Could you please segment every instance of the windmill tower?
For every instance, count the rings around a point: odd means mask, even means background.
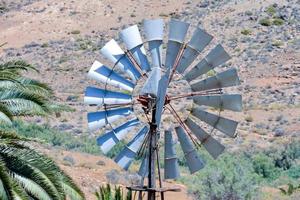
[[[147,178],[147,185],[142,181],[141,185],[128,187],[129,189],[142,192],[148,192],[148,200],[154,200],[156,193],[160,193],[161,199],[164,199],[164,192],[178,190],[174,188],[166,188],[162,186],[162,179],[159,158],[160,140],[164,137],[164,179],[177,179],[180,175],[178,161],[175,149],[175,139],[177,138],[184,154],[190,172],[194,173],[203,168],[205,163],[196,150],[200,147],[204,147],[215,160],[224,151],[225,147],[211,135],[214,130],[224,133],[228,137],[234,138],[236,134],[237,122],[220,115],[222,110],[227,110],[236,112],[242,110],[242,99],[240,94],[229,94],[226,88],[236,86],[240,84],[236,68],[231,68],[211,76],[205,76],[208,72],[228,61],[230,57],[221,45],[217,45],[197,63],[193,64],[214,37],[197,26],[189,40],[185,39],[190,25],[186,22],[170,19],[168,26],[168,38],[164,63],[163,59],[164,21],[160,19],[150,20],[144,20],[143,30],[146,41],[144,44],[137,24],[120,31],[120,37],[126,49],[122,49],[115,40],[110,40],[100,51],[103,56],[112,63],[112,67],[110,68],[95,60],[87,75],[101,84],[103,89],[95,87],[86,87],[84,102],[90,105],[97,105],[102,110],[88,113],[88,124],[90,131],[96,131],[100,133],[97,141],[103,153],[107,153],[120,141],[131,137],[130,141],[116,157],[114,161],[126,171],[137,156],[142,158],[139,174],[143,179]],[[171,116],[173,121],[168,123],[173,125],[163,130],[162,123],[165,115]],[[175,105],[184,104],[183,109],[178,110]],[[185,105],[186,101],[191,103],[189,110]],[[159,184],[156,184],[156,171],[158,176]],[[151,59],[147,61],[148,53]],[[181,85],[186,89],[180,90]]]

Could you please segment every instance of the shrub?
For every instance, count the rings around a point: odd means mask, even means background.
[[[260,154],[255,155],[252,159],[254,170],[256,173],[260,175],[264,178],[271,180],[273,180],[279,177],[279,172],[281,171],[277,168],[275,166],[273,162],[272,158],[271,158],[264,154],[260,153]]]
[[[258,195],[258,189],[255,185],[259,183],[260,179],[255,173],[250,162],[243,155],[229,154],[224,154],[217,160],[210,160],[207,165],[204,169],[191,176],[186,176],[179,179],[190,188],[188,189],[195,195],[196,199],[217,199],[221,200],[230,199],[251,199]]]
[[[70,34],[80,34],[80,30],[74,30],[70,32],[72,33]]]
[[[15,121],[12,126],[1,124],[0,127],[2,129],[10,131],[14,131],[18,134],[25,137],[30,138],[35,138],[41,140],[54,146],[60,146],[68,150],[75,150],[88,153],[97,154],[101,154],[100,150],[96,143],[96,139],[92,137],[85,135],[75,137],[72,133],[63,132],[56,130],[52,128],[47,124],[39,125],[31,123],[27,123],[19,121]]]
[[[283,20],[280,18],[274,18],[272,22],[273,25],[279,26],[284,24],[284,20]]]
[[[262,19],[259,21],[259,25],[260,24],[263,26],[271,26],[272,24],[271,20],[266,18]]]
[[[296,166],[292,166],[288,171],[287,169],[287,173],[288,177],[295,179],[299,179],[300,177],[300,165],[294,165]]]
[[[291,142],[291,143],[283,145],[279,149],[278,146],[277,146],[271,149],[266,152],[266,155],[272,158],[276,167],[281,168],[284,170],[287,170],[291,168],[296,162],[300,157],[300,142],[299,140],[295,140]]]
[[[270,5],[272,6],[269,6],[266,10],[267,13],[272,16],[276,13],[276,7],[275,9],[274,5]]]
[[[248,29],[243,29],[241,32],[241,34],[246,35],[251,35],[252,31]]]
[[[245,117],[245,121],[249,122],[253,122],[253,117],[249,115]]]

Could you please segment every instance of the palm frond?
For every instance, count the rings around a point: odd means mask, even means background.
[[[39,71],[34,67],[26,62],[27,61],[19,60],[12,60],[14,61],[9,61],[5,63],[1,64],[0,65],[0,71],[3,70],[10,70],[10,71],[18,73],[18,72],[23,71],[33,70],[37,72]]]
[[[0,103],[0,123],[12,124],[12,114],[7,107],[7,106],[4,105]]]
[[[0,81],[0,91],[10,91],[10,90],[22,92],[26,92],[26,93],[35,95],[42,96],[49,98],[53,96],[53,92],[51,88],[46,84],[38,81],[27,78],[20,77],[22,78],[20,78],[15,79],[19,82],[7,81]]]
[[[12,195],[12,188],[11,190],[12,184],[9,175],[7,171],[7,169],[4,162],[1,159],[0,162],[0,199],[7,200],[11,199]]]
[[[2,157],[6,164],[7,168],[11,171],[29,179],[40,185],[52,198],[54,200],[59,200],[64,199],[64,193],[61,187],[60,177],[58,172],[57,167],[51,160],[33,151],[34,150],[22,149],[22,150],[9,147],[10,148],[0,148],[0,152]]]
[[[51,198],[43,188],[39,185],[33,181],[29,179],[14,173],[12,175],[17,182],[24,188],[27,193],[28,193],[32,196],[38,199],[49,200],[51,200]]]
[[[47,101],[44,97],[32,94],[29,94],[25,92],[13,91],[9,90],[11,91],[1,92],[0,93],[0,103],[6,105],[9,110],[12,114],[14,116],[21,116],[42,115],[46,115],[51,112],[47,106],[49,106]]]
[[[74,187],[72,187],[64,182],[62,182],[62,186],[66,195],[67,196],[72,200],[82,200],[86,199],[84,198],[84,194],[79,190],[80,191],[75,190]]]

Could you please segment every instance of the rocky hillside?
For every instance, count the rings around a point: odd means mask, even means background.
[[[86,128],[86,115],[87,109],[83,104],[83,92],[85,87],[91,83],[86,77],[86,73],[95,59],[103,61],[98,50],[112,38],[118,39],[118,32],[128,25],[139,23],[145,18],[162,18],[167,21],[172,17],[184,20],[195,26],[200,26],[215,37],[208,49],[212,48],[214,44],[221,43],[233,58],[220,69],[232,66],[238,69],[242,82],[237,90],[243,95],[244,111],[233,116],[241,122],[238,128],[239,136],[232,142],[228,142],[227,146],[231,151],[241,147],[251,148],[268,147],[300,136],[300,10],[300,4],[298,0],[273,0],[243,1],[239,0],[209,1],[170,0],[166,1],[118,0],[84,0],[80,1],[70,0],[63,1],[51,0],[0,0],[0,44],[7,43],[0,50],[0,60],[23,59],[35,65],[40,70],[40,74],[30,74],[36,78],[48,83],[55,91],[58,97],[57,101],[66,103],[77,110],[73,113],[67,113],[57,118],[50,119],[46,122],[57,129],[79,135],[88,134]],[[35,118],[30,120],[39,124],[46,123],[43,119]],[[70,169],[66,167],[67,172],[77,174]],[[208,53],[205,51],[198,60]],[[92,166],[91,171],[96,171]]]

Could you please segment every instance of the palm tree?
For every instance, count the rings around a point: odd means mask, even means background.
[[[28,139],[19,137],[19,136],[13,133],[8,133],[0,130],[0,200],[32,200],[36,199],[43,200],[64,200],[68,197],[69,199],[76,200],[84,199],[84,196],[80,189],[76,186],[69,176],[68,176],[62,171],[59,168],[52,160],[47,157],[36,152],[27,145]]]
[[[48,85],[32,79],[24,77],[20,74],[24,71],[32,70],[37,71],[34,67],[23,61],[10,61],[0,65],[0,122],[12,123],[11,122],[14,116],[32,116],[37,115],[42,116],[46,116],[54,112],[59,112],[69,110],[66,107],[53,103],[53,92],[48,86]]]

